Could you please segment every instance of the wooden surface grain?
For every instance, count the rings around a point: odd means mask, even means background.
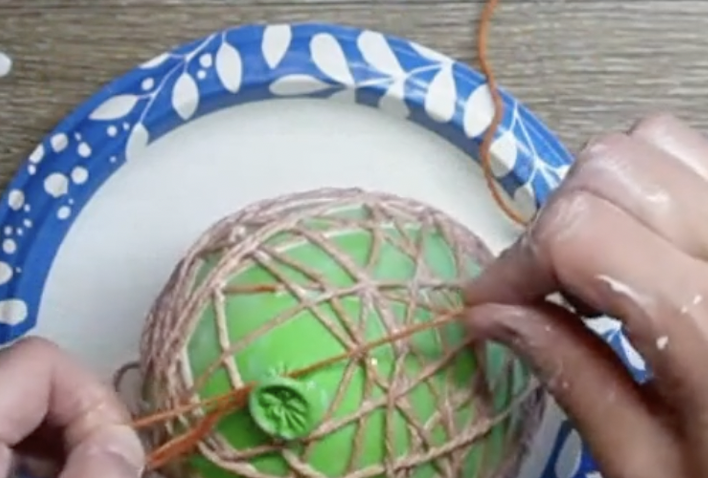
[[[476,66],[474,33],[482,2],[467,0],[17,0],[0,0],[0,48],[15,60],[11,75],[0,79],[0,186],[4,184],[31,149],[58,121],[103,84],[162,50],[225,27],[249,22],[322,21],[350,24],[405,36]],[[625,128],[638,116],[658,109],[670,109],[702,129],[708,128],[708,4],[703,0],[611,0],[502,0],[492,29],[490,54],[501,84],[530,107],[574,150],[589,137],[612,128]]]

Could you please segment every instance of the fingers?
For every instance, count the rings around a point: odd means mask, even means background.
[[[0,352],[0,383],[13,385],[0,395],[0,444],[13,447],[29,436],[43,423],[62,431],[65,444],[69,453],[66,472],[74,473],[96,460],[104,461],[102,472],[92,476],[139,476],[139,473],[110,475],[113,469],[120,471],[112,458],[100,458],[117,455],[134,464],[133,468],[138,469],[143,465],[144,455],[139,439],[127,425],[128,415],[113,392],[49,342],[40,339],[32,338],[23,340]],[[80,477],[85,475],[70,474],[66,477]],[[82,466],[84,458],[88,461]]]
[[[654,147],[677,159],[696,174],[708,182],[708,140],[699,132],[673,116],[666,114],[658,114],[639,121],[630,132],[631,136],[643,140]]]
[[[655,404],[648,402],[642,392],[610,349],[577,318],[562,308],[549,304],[533,306],[483,305],[470,309],[466,316],[466,324],[475,337],[499,342],[509,347],[535,370],[536,374],[570,417],[592,450],[594,458],[602,463],[605,476],[639,477],[646,478],[668,476],[672,458],[668,453],[672,448],[672,435],[655,417]],[[665,463],[667,468],[654,470],[655,475],[646,475],[646,450],[651,450],[656,463]],[[632,472],[634,466],[645,468],[641,474]]]
[[[568,207],[557,207],[556,202],[570,202],[562,196],[586,192],[611,202],[654,232],[691,255],[704,259],[708,257],[708,228],[704,219],[708,211],[708,188],[704,187],[708,176],[708,141],[695,131],[671,116],[659,115],[638,123],[628,135],[611,135],[587,145],[559,190],[541,212],[537,223],[561,210],[571,216],[575,213]],[[508,265],[519,259],[517,252],[524,251],[523,258],[527,263],[519,263],[517,267],[494,267],[493,273],[483,275],[483,280],[469,291],[469,301],[486,300],[512,303],[535,300],[553,291],[557,285],[552,272],[532,254],[539,238],[530,237],[538,225],[534,223],[513,249],[501,255],[511,258],[502,262]],[[582,297],[574,297],[566,291],[560,290],[575,304],[583,303]],[[623,238],[613,236],[612,240],[627,241]]]
[[[565,193],[578,189],[587,191],[614,204],[656,233],[691,255],[703,259],[708,258],[708,223],[704,220],[708,215],[708,188],[705,180],[684,164],[682,160],[672,156],[663,149],[658,148],[648,141],[622,134],[612,134],[590,144],[580,153],[572,170],[564,182],[563,189]],[[645,130],[638,127],[639,133]]]
[[[708,326],[705,321],[708,311],[704,303],[708,271],[701,259],[708,257],[708,230],[704,218],[708,216],[708,191],[703,174],[708,166],[708,142],[673,118],[663,116],[642,121],[627,135],[611,135],[588,145],[562,186],[523,237],[494,263],[465,292],[469,304],[489,303],[528,304],[559,291],[584,308],[600,310],[623,321],[635,346],[649,363],[665,393],[679,394],[703,402],[708,391],[695,364],[708,359]]]
[[[674,396],[692,400],[694,404],[704,401],[708,394],[699,364],[708,362],[708,332],[704,319],[708,314],[704,297],[708,298],[708,273],[702,263],[678,250],[609,202],[582,191],[575,191],[559,197],[539,219],[525,241],[521,241],[500,257],[466,292],[471,304],[490,303],[529,303],[557,290],[567,291],[592,307],[622,320],[635,346],[649,364],[666,391]],[[708,404],[702,403],[702,409],[708,408]]]

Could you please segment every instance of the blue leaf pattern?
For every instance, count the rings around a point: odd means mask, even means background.
[[[139,160],[141,150],[179,125],[228,106],[283,96],[302,96],[349,101],[381,109],[414,122],[442,136],[474,158],[493,112],[483,76],[446,56],[406,40],[348,27],[318,24],[254,25],[226,30],[189,43],[145,61],[139,67],[105,87],[66,118],[36,147],[5,192],[0,207],[0,346],[28,332],[35,323],[46,275],[56,252],[77,213],[106,180],[126,161]],[[523,208],[531,212],[542,205],[563,178],[573,158],[541,122],[509,95],[502,91],[505,113],[494,144],[500,162],[494,168],[501,185],[512,198],[526,198]],[[600,478],[585,445],[578,438],[569,422],[562,421],[545,472],[537,478]],[[601,334],[641,381],[649,372],[639,368],[636,352],[629,349],[618,323],[610,325]],[[22,269],[31,264],[32,274],[23,275]]]

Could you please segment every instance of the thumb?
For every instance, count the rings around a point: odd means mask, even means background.
[[[94,478],[99,476],[103,478],[139,478],[143,475],[145,455],[139,438],[128,425],[108,425],[107,426],[89,435],[86,440],[76,445],[70,452],[59,478]]]
[[[628,466],[646,461],[646,450],[670,450],[669,435],[652,416],[651,404],[615,354],[602,340],[585,326],[580,318],[560,306],[545,304],[530,306],[484,305],[470,308],[465,315],[465,322],[473,336],[482,340],[488,339],[506,345],[534,370],[538,378],[572,420],[608,476],[637,476]]]

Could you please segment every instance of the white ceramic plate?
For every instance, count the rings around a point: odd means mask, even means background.
[[[146,312],[179,258],[200,232],[218,219],[254,201],[289,192],[329,186],[355,186],[417,198],[442,209],[470,227],[497,253],[520,233],[502,216],[487,190],[475,158],[481,138],[492,119],[492,104],[481,75],[449,58],[414,43],[373,32],[331,25],[299,24],[242,27],[214,34],[156,57],[102,89],[64,120],[32,153],[4,195],[0,211],[0,345],[28,333],[46,336],[60,343],[107,378],[120,364],[136,358],[138,339]],[[529,216],[559,183],[572,159],[547,128],[511,97],[504,93],[505,115],[493,146],[495,174],[502,187],[520,210]],[[577,478],[594,476],[594,466],[574,430],[553,407],[548,413],[522,474],[522,478]],[[623,341],[615,324],[605,330],[607,338]]]

